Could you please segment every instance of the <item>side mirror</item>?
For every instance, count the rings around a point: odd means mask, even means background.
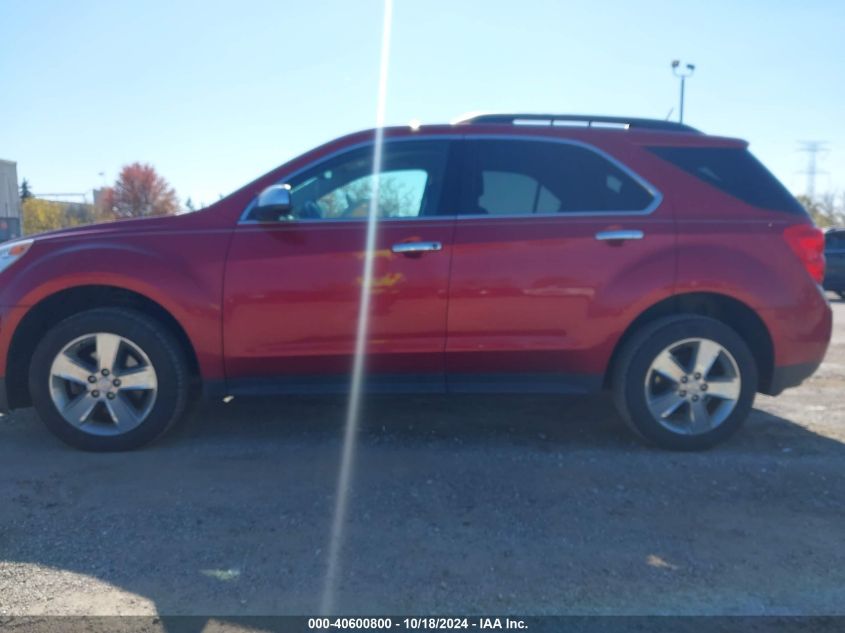
[[[289,185],[284,184],[282,185],[272,185],[263,190],[256,200],[256,205],[253,212],[255,219],[266,222],[277,221],[287,219],[291,219],[292,203],[290,189]]]

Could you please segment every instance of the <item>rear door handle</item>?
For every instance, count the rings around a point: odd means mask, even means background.
[[[402,242],[393,245],[391,249],[393,253],[402,254],[409,254],[426,252],[441,251],[442,249],[442,243],[438,242]]]
[[[601,241],[639,240],[644,238],[644,232],[640,230],[612,230],[610,231],[601,231],[595,234],[595,239]]]

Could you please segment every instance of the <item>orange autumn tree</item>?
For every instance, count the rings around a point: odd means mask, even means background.
[[[119,219],[167,215],[175,215],[179,210],[179,202],[175,191],[165,179],[156,172],[152,165],[136,162],[123,167],[113,187],[107,188],[102,193],[101,211],[106,217],[111,216]]]

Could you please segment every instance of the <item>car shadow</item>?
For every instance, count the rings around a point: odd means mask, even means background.
[[[361,444],[383,445],[412,442],[426,444],[525,446],[541,451],[568,452],[586,450],[670,454],[644,443],[629,430],[616,411],[609,394],[593,396],[513,395],[465,395],[372,396],[366,402],[359,429]],[[164,441],[174,447],[182,442],[202,440],[213,442],[229,437],[251,438],[262,441],[286,440],[292,436],[317,440],[339,437],[342,433],[346,402],[342,397],[293,397],[282,400],[254,398],[236,400],[229,404],[206,403],[181,429]],[[724,453],[766,454],[775,449],[792,448],[803,451],[845,451],[845,444],[813,432],[793,421],[755,407],[740,433],[714,450]]]
[[[798,491],[818,486],[806,467],[817,456],[845,456],[844,443],[812,432],[798,423],[755,408],[745,428],[727,444],[705,453],[669,453],[641,444],[627,432],[607,397],[477,396],[374,397],[367,400],[360,430],[337,609],[347,613],[517,612],[540,613],[623,611],[638,603],[632,587],[643,578],[661,595],[671,595],[679,581],[664,570],[694,568],[681,582],[686,595],[750,583],[730,567],[755,542],[781,543],[780,524],[757,530],[735,527],[736,547],[691,537],[689,522],[728,511],[720,520],[731,525],[741,517],[757,526],[757,514],[782,510],[787,522],[830,511],[826,503],[841,503],[841,493],[821,501]],[[87,454],[68,449],[43,430],[30,410],[0,420],[0,495],[8,500],[0,508],[0,564],[72,573],[74,580],[50,580],[58,593],[39,604],[43,612],[132,612],[132,603],[100,603],[82,578],[95,579],[98,587],[116,587],[153,606],[159,614],[228,616],[315,613],[319,608],[345,413],[345,399],[308,397],[201,405],[185,427],[147,450],[121,454]],[[670,613],[708,611],[708,598],[700,606],[652,597],[654,608]],[[167,630],[201,631],[206,620],[164,619]],[[668,552],[673,559],[657,574],[652,552]],[[804,537],[825,535],[826,524],[803,524]],[[723,607],[744,613],[741,598]],[[76,588],[78,603],[68,603],[67,587]],[[597,582],[606,588],[593,594],[586,588]],[[6,614],[16,613],[10,593]],[[793,578],[803,577],[799,560]]]

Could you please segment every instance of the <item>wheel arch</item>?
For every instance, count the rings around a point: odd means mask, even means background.
[[[613,368],[623,347],[635,332],[647,324],[666,316],[687,314],[710,317],[724,323],[733,329],[743,338],[750,348],[756,362],[759,375],[759,391],[766,394],[771,392],[774,363],[774,345],[769,329],[757,313],[745,303],[731,296],[709,292],[693,292],[674,295],[664,299],[646,309],[631,322],[617,342],[612,353],[604,378],[604,386],[609,388]]]
[[[6,369],[7,392],[10,410],[31,405],[28,383],[29,364],[34,350],[42,333],[67,318],[84,311],[98,308],[117,307],[132,309],[153,318],[175,336],[184,350],[190,371],[192,395],[198,393],[202,382],[202,376],[196,351],[184,327],[170,312],[157,302],[138,292],[114,286],[102,285],[85,285],[64,289],[42,299],[28,310],[16,328],[10,343]]]

